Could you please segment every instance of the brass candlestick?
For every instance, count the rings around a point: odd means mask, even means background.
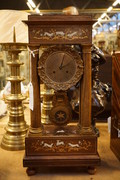
[[[49,113],[52,107],[53,107],[52,104],[52,99],[54,92],[54,90],[49,88],[44,84],[43,100],[42,111],[41,120],[43,124],[51,124],[51,122],[49,120]]]
[[[13,42],[14,43],[2,43],[2,49],[9,52],[11,55],[11,62],[10,60],[7,64],[10,66],[11,72],[11,76],[6,79],[11,82],[11,94],[8,96],[6,98],[9,103],[9,121],[5,129],[6,131],[6,132],[3,137],[1,145],[2,148],[8,150],[20,150],[24,149],[25,145],[25,137],[28,127],[24,119],[24,112],[22,102],[25,98],[21,93],[21,81],[25,80],[24,79],[24,78],[20,76],[20,66],[24,64],[24,63],[19,61],[19,53],[27,49],[27,44],[25,43],[16,43],[16,40],[15,31],[14,29]]]

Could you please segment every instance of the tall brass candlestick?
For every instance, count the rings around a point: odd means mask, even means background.
[[[15,30],[14,28],[13,43],[2,43],[2,49],[9,52],[11,55],[11,62],[10,60],[7,64],[10,66],[11,72],[11,76],[6,79],[11,82],[11,94],[8,96],[6,98],[9,103],[9,121],[5,129],[6,131],[6,132],[3,137],[1,145],[2,148],[8,150],[20,150],[24,149],[25,145],[25,137],[28,127],[24,119],[24,112],[22,102],[25,98],[21,93],[21,81],[25,80],[24,79],[24,78],[20,76],[20,66],[24,64],[25,63],[20,62],[19,59],[19,53],[27,49],[27,44],[25,43],[16,43]]]

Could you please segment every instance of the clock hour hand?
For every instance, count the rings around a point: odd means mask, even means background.
[[[65,54],[64,54],[60,65],[59,67],[60,71],[62,69],[64,60]]]

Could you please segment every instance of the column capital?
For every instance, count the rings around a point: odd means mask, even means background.
[[[92,44],[85,44],[83,45],[82,46],[82,52],[85,53],[91,53],[91,50]]]
[[[37,50],[39,50],[40,46],[35,46],[28,44],[28,48],[32,51]]]

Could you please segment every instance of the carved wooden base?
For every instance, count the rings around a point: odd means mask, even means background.
[[[35,168],[33,167],[47,166],[45,167],[50,166],[81,166],[92,167],[99,166],[100,164],[100,158],[98,154],[94,155],[88,155],[82,156],[84,155],[64,156],[25,156],[23,160],[23,165],[24,167],[28,167]]]
[[[95,167],[99,165],[100,165],[100,158],[97,152],[97,138],[95,133],[92,134],[82,135],[77,130],[75,126],[69,126],[69,128],[59,129],[53,130],[52,126],[51,125],[49,129],[48,127],[46,132],[45,128],[42,133],[38,134],[34,134],[28,133],[28,134],[25,141],[25,150],[26,150],[24,159],[23,160],[23,165],[24,167],[28,167],[27,174],[30,175],[34,174],[36,169],[43,166],[44,167],[54,167],[58,167],[79,166],[77,167],[82,166],[88,168],[88,173],[90,174],[94,174],[95,172]]]
[[[42,156],[46,155],[50,156],[55,155],[57,156],[58,155],[62,156],[67,155],[87,155],[85,154],[94,155],[97,153],[97,137],[95,132],[86,134],[80,134],[79,129],[78,127],[74,126],[73,125],[60,128],[56,127],[56,130],[53,125],[44,127],[44,129],[41,133],[37,134],[28,133],[27,137],[26,135],[25,144],[26,156]]]
[[[89,174],[94,175],[96,171],[96,169],[95,167],[100,165],[100,158],[98,154],[94,155],[89,155],[81,156],[83,155],[77,156],[79,155],[75,156],[76,155],[72,156],[25,156],[23,160],[23,165],[24,167],[28,167],[27,172],[28,175],[30,176],[36,174],[37,172],[36,170],[41,167],[46,167],[44,168],[51,167],[69,167],[73,166],[82,167],[86,167]]]

